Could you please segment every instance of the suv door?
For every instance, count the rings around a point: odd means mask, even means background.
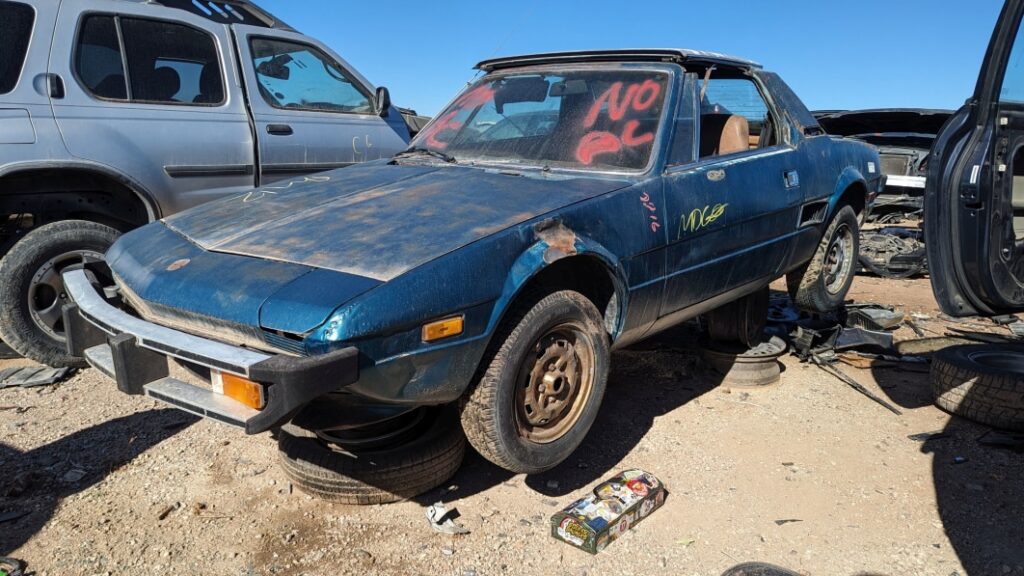
[[[223,195],[249,190],[255,185],[253,136],[242,97],[236,87],[239,83],[228,28],[188,13],[155,5],[107,0],[63,0],[51,49],[50,72],[65,81],[65,95],[51,98],[53,112],[69,152],[80,159],[112,167],[156,198],[164,216]]]
[[[358,162],[389,157],[405,148],[410,138],[398,110],[388,109],[388,117],[396,121],[393,126],[378,114],[372,85],[326,46],[299,34],[250,26],[236,25],[234,29],[258,140],[262,183],[343,167]]]
[[[680,165],[669,168],[666,177],[666,210],[671,219],[668,227],[667,278],[662,316],[666,316],[735,289],[777,277],[791,249],[803,197],[797,172],[798,162],[795,149],[782,138],[781,117],[766,101],[763,88],[753,78],[735,74],[717,77],[713,73],[706,88],[696,88],[703,97],[699,107],[688,116],[698,118],[697,150],[688,158],[675,159]]]
[[[936,139],[929,161],[925,198],[925,235],[932,286],[937,300],[944,312],[954,316],[987,315],[1024,310],[1024,34],[1021,29],[1024,0],[1008,0],[997,24],[984,61],[974,95],[947,123]]]

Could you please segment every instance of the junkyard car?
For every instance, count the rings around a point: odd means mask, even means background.
[[[882,173],[887,177],[886,185],[876,201],[861,237],[860,260],[864,268],[880,276],[891,278],[906,278],[927,272],[926,250],[921,226],[924,216],[924,194],[929,155],[936,136],[953,113],[948,110],[914,109],[879,109],[875,110],[829,111],[814,112],[816,118],[826,133],[852,138],[874,145],[879,149]]]
[[[281,437],[283,458],[301,487],[329,495],[349,468],[333,464],[336,431],[424,406],[456,405],[469,443],[487,459],[513,472],[533,473],[552,468],[576,450],[593,423],[605,392],[611,352],[708,311],[718,334],[747,339],[746,315],[772,280],[787,275],[797,303],[821,311],[841,304],[851,283],[857,250],[858,223],[881,185],[878,153],[863,143],[827,136],[783,80],[751,62],[711,53],[677,50],[562,53],[490,60],[478,65],[484,73],[421,132],[407,151],[395,157],[208,204],[129,233],[106,256],[116,287],[103,287],[104,270],[75,270],[64,275],[77,305],[66,310],[70,345],[130,394],[144,394],[256,433],[288,423]],[[385,467],[410,465],[376,460],[371,482],[382,482]],[[453,472],[448,461],[421,473],[444,475]],[[291,449],[296,434],[309,441],[304,450]],[[173,374],[184,362],[194,383]],[[420,445],[425,459],[442,448]]]

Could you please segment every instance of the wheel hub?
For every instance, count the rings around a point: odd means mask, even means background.
[[[34,324],[50,337],[61,342],[65,340],[63,321],[63,306],[69,302],[61,275],[65,269],[73,265],[102,261],[104,255],[90,250],[76,250],[59,255],[49,260],[40,267],[32,277],[29,288],[28,301],[30,316]]]
[[[852,261],[851,257],[852,247],[852,233],[847,226],[842,226],[836,233],[830,245],[825,263],[825,282],[826,288],[830,293],[835,294],[839,292],[845,284],[848,275],[852,269]]]
[[[593,379],[593,353],[589,341],[575,328],[562,327],[548,332],[535,343],[522,369],[517,404],[518,425],[520,434],[529,440],[540,443],[552,442],[565,434],[576,422],[589,394]]]

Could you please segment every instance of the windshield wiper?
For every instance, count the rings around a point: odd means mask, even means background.
[[[394,158],[396,158],[414,155],[428,155],[442,160],[448,163],[457,163],[457,159],[455,157],[440,151],[435,150],[423,147],[417,147],[413,146],[395,155]]]

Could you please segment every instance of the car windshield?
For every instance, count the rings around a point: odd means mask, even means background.
[[[491,74],[468,88],[441,113],[412,143],[412,149],[441,153],[460,162],[503,162],[578,169],[613,170],[642,170],[647,166],[660,128],[669,74],[649,71],[611,70],[579,70],[554,73]]]

